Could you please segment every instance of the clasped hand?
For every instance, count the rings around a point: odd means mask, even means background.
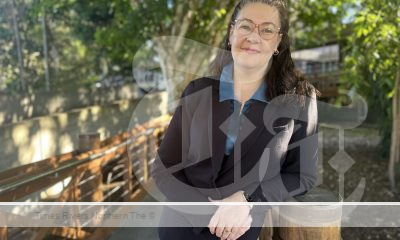
[[[215,213],[211,219],[208,227],[211,233],[221,238],[221,240],[234,240],[238,238],[244,234],[250,227],[252,220],[251,216],[249,215],[250,209],[250,205],[220,205]],[[243,195],[243,191],[239,191],[224,199],[220,200],[214,200],[209,197],[209,200],[213,202],[247,202]]]

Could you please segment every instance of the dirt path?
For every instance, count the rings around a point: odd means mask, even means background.
[[[355,189],[363,177],[366,179],[365,190],[361,200],[363,202],[396,202],[400,201],[389,189],[389,184],[387,171],[388,165],[388,159],[382,157],[379,144],[380,140],[379,133],[376,129],[364,128],[359,128],[352,130],[346,130],[344,134],[345,138],[344,144],[346,152],[355,162],[345,174],[344,187],[344,199],[350,195]],[[322,128],[324,137],[323,140],[323,166],[324,170],[323,177],[323,183],[320,187],[332,191],[339,192],[339,175],[334,168],[330,165],[329,160],[338,152],[339,148],[338,140],[339,130]],[[400,239],[400,228],[342,228],[342,237],[344,240],[384,239]],[[398,183],[400,186],[400,179]]]

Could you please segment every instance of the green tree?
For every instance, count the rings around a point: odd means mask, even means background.
[[[379,121],[382,131],[384,148],[390,149],[389,174],[392,192],[396,192],[395,181],[395,163],[399,162],[400,154],[400,111],[399,106],[400,100],[399,96],[400,66],[399,58],[400,54],[399,40],[400,34],[400,12],[399,7],[400,1],[396,0],[382,0],[378,1],[374,0],[366,0],[359,3],[358,10],[353,22],[353,33],[348,38],[349,43],[348,53],[345,59],[345,69],[347,73],[345,80],[349,82],[357,88],[364,96],[368,96],[372,111],[376,112],[382,117]]]
[[[291,11],[292,35],[295,48],[299,49],[323,45],[332,42],[338,42],[342,48],[341,52],[343,59],[341,82],[346,88],[354,87],[356,91],[365,97],[368,101],[370,112],[380,116],[378,123],[381,130],[383,151],[383,155],[390,155],[389,166],[389,175],[392,191],[396,192],[395,181],[395,164],[400,160],[400,70],[399,66],[400,46],[399,42],[400,32],[400,0],[365,0],[361,1],[353,0],[341,0],[337,1],[329,0],[301,0],[297,1],[289,1]]]
[[[212,55],[207,51],[201,51],[197,48],[191,48],[184,39],[191,39],[209,46],[220,47],[231,13],[228,9],[232,12],[235,1],[231,0],[214,1],[208,0],[199,1],[195,0],[185,1],[181,0],[139,1],[117,1],[113,1],[115,11],[110,25],[99,29],[96,33],[97,44],[104,46],[112,60],[124,69],[132,70],[132,59],[141,55],[148,59],[155,55],[161,70],[167,80],[174,83],[169,85],[178,85],[181,89],[187,82],[195,77],[187,71],[183,72],[175,69],[179,65],[185,66],[200,74],[204,66],[212,60]],[[180,89],[169,89],[170,100],[174,99],[179,95]],[[146,44],[150,46],[148,53],[138,49]],[[170,36],[178,38],[160,38],[163,36]],[[183,78],[185,83],[177,83]]]
[[[93,83],[95,81],[100,79],[108,74],[107,69],[108,58],[104,56],[104,49],[95,43],[95,33],[97,29],[104,26],[112,19],[113,11],[112,4],[108,1],[76,1],[36,0],[31,4],[30,11],[30,17],[38,21],[34,23],[43,25],[44,13],[46,13],[45,29],[47,34],[49,54],[49,68],[51,69],[53,84],[56,89],[74,88],[80,86]],[[46,58],[44,43],[43,45],[43,57]],[[43,33],[44,27],[41,27]]]

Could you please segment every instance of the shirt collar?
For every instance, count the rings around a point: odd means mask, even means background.
[[[221,102],[227,100],[237,100],[234,94],[233,79],[233,63],[231,62],[224,67],[221,74],[220,80],[219,101]],[[268,102],[265,96],[266,86],[264,80],[250,99],[261,101],[267,103],[269,103]]]

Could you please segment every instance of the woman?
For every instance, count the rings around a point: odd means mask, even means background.
[[[159,149],[153,173],[157,185],[169,201],[180,202],[260,202],[285,201],[288,197],[303,193],[312,187],[316,181],[317,145],[316,133],[317,129],[316,95],[317,91],[295,71],[289,48],[287,7],[282,0],[243,0],[236,6],[229,25],[223,52],[216,59],[214,65],[217,75],[216,79],[206,77],[192,81],[185,90]],[[213,214],[197,215],[165,208],[161,220],[162,224],[173,222],[177,227],[159,227],[159,239],[257,239],[265,216],[266,206],[238,205],[218,205]],[[288,94],[298,96],[294,101],[292,97],[281,98]]]

